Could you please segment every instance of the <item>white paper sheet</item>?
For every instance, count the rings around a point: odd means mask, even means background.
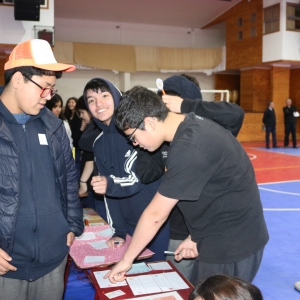
[[[164,273],[155,274],[149,275],[143,275],[131,277],[127,277],[127,282],[131,289],[134,295],[153,294],[153,293],[168,292],[176,290],[184,289],[188,289],[189,287],[185,282],[178,274],[177,272],[166,272]]]
[[[161,291],[166,292],[173,291],[175,290],[173,286],[166,278],[163,273],[159,274],[154,274],[152,275],[158,286],[160,287]]]
[[[169,262],[160,262],[156,263],[148,263],[148,266],[153,270],[170,270],[173,268],[167,263]]]
[[[107,298],[108,297],[109,299],[113,299],[114,298],[125,294],[124,292],[120,290],[115,290],[117,291],[113,291],[105,294]]]
[[[122,286],[126,286],[127,284],[125,280],[121,282],[116,282],[115,284],[110,282],[108,278],[106,279],[102,278],[108,273],[108,270],[104,271],[99,271],[93,272],[98,283],[101,289],[102,288],[108,288]]]
[[[85,265],[86,264],[93,263],[100,263],[104,262],[105,258],[105,256],[86,256],[84,260]]]
[[[187,284],[184,281],[178,274],[177,272],[167,272],[163,273],[164,277],[171,283],[175,291],[176,290],[185,289],[189,288]]]
[[[102,230],[98,232],[96,232],[96,235],[104,237],[112,236],[113,233],[111,228],[107,228],[107,229]]]
[[[139,295],[146,294],[157,293],[161,292],[161,290],[154,280],[151,275],[141,275],[143,276],[129,277],[127,278],[127,282],[131,289],[134,295]]]
[[[100,250],[105,249],[110,247],[107,244],[105,240],[103,240],[101,241],[91,242],[90,245],[95,249]]]
[[[80,236],[75,238],[78,240],[82,240],[83,241],[88,240],[92,240],[96,238],[95,234],[92,232],[85,232]]]
[[[133,264],[131,269],[125,273],[128,275],[134,274],[145,273],[151,271],[151,267],[150,269],[144,262],[140,263],[137,263]]]

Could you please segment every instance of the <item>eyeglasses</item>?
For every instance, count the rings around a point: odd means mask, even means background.
[[[133,143],[137,142],[136,141],[134,136],[133,138],[133,135],[139,127],[140,127],[144,120],[142,120],[137,126],[133,132],[131,134],[127,136],[127,139]]]
[[[40,95],[41,98],[46,98],[50,93],[51,99],[58,91],[57,89],[45,88],[44,88],[34,81],[24,74],[22,73],[23,76],[30,81],[36,85],[41,89],[42,89],[42,91]]]

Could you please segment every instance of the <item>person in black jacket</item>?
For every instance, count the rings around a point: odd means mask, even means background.
[[[236,136],[240,129],[244,118],[244,111],[236,104],[224,102],[216,102],[202,101],[202,97],[200,89],[195,83],[195,78],[191,76],[187,77],[182,75],[175,75],[168,78],[164,81],[164,88],[167,95],[163,97],[168,99],[169,103],[174,102],[181,99],[185,108],[184,113],[192,112],[211,119],[228,129]],[[149,152],[142,149],[138,149],[138,155],[136,171],[142,183],[149,183],[159,178],[164,174],[168,153],[169,143],[164,143],[156,152]],[[170,215],[170,238],[168,251],[175,251],[181,242],[185,239],[188,234],[188,230],[182,214],[176,205]],[[171,254],[165,258],[172,261],[183,275],[192,283],[196,283],[195,272],[193,275],[194,259],[185,259],[177,262]],[[185,104],[190,102],[190,106]],[[176,96],[171,98],[171,95]]]
[[[292,106],[292,101],[291,99],[287,99],[286,101],[286,105],[287,106],[283,107],[284,119],[285,135],[284,140],[284,148],[287,148],[289,144],[289,137],[290,133],[292,134],[292,138],[293,148],[299,148],[297,147],[296,136],[296,117],[300,116],[299,115],[297,111],[295,106]]]
[[[271,100],[269,103],[268,101],[268,108],[265,110],[262,121],[265,127],[266,133],[266,148],[270,148],[270,141],[269,136],[270,138],[270,133],[272,134],[272,138],[273,148],[279,148],[277,147],[276,132],[276,117],[274,108],[274,104]]]
[[[64,273],[69,249],[75,236],[80,236],[84,229],[82,209],[78,197],[78,180],[69,140],[62,121],[45,107],[46,101],[50,100],[57,92],[55,88],[56,79],[61,77],[63,72],[70,72],[75,70],[75,66],[57,63],[54,57],[49,43],[45,40],[33,39],[21,43],[14,48],[4,68],[5,88],[1,95],[0,108],[0,122],[1,126],[0,145],[0,172],[1,176],[0,207],[0,300],[15,299],[62,299],[64,288]]]

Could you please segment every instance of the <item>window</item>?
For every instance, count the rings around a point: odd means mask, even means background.
[[[252,13],[254,14],[251,14],[250,18],[250,22],[253,23],[257,22],[256,21],[256,13]]]
[[[254,37],[258,34],[257,33],[256,27],[252,27],[250,30],[250,37]]]
[[[242,18],[238,18],[237,21],[237,26],[240,27],[243,25],[243,19]]]
[[[264,9],[264,33],[266,34],[274,32],[279,31],[280,25],[279,21],[280,19],[280,4],[276,4],[276,5],[268,7]]]
[[[240,31],[239,30],[237,38],[238,40],[242,40],[243,38],[243,33],[244,32]]]
[[[300,31],[300,4],[295,4],[287,3],[287,15],[286,28],[287,30],[291,30]]]

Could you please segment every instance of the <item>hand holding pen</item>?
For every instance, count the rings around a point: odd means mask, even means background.
[[[197,245],[196,243],[192,241],[190,234],[177,248],[174,252],[170,251],[165,251],[165,254],[168,255],[174,255],[174,259],[177,261],[181,261],[184,258],[189,259],[196,258],[198,255]]]

